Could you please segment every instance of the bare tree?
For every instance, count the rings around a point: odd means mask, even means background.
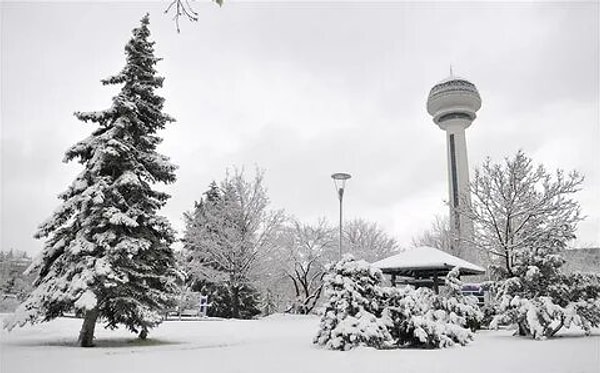
[[[263,261],[264,270],[261,275],[262,293],[268,294],[268,298],[274,302],[280,302],[273,307],[287,312],[304,313],[310,313],[318,303],[323,289],[323,279],[327,265],[338,260],[338,228],[329,225],[325,218],[321,218],[314,224],[303,223],[295,219],[289,219],[285,228],[280,232],[278,242],[278,249],[273,251],[267,261]],[[358,258],[370,261],[374,261],[393,254],[399,250],[398,246],[395,240],[386,234],[384,230],[375,223],[360,219],[346,222],[344,227],[343,246],[343,252],[352,254]],[[288,306],[282,307],[283,303]]]
[[[453,234],[450,228],[449,220],[447,216],[442,216],[436,215],[430,227],[419,235],[412,238],[411,243],[413,247],[424,246],[433,247],[453,255],[458,256],[458,252],[453,244]]]
[[[397,241],[386,233],[384,229],[380,227],[377,223],[368,221],[363,219],[356,219],[344,223],[343,231],[343,251],[352,254],[358,259],[363,259],[369,262],[373,262],[394,254],[400,250]]]
[[[280,237],[280,262],[284,276],[293,284],[294,299],[286,311],[305,314],[310,313],[314,308],[321,294],[323,285],[322,281],[326,271],[326,265],[337,257],[336,230],[329,226],[325,219],[320,219],[315,225],[304,224],[294,219]]]
[[[571,198],[580,188],[584,178],[574,171],[566,175],[562,170],[557,170],[554,175],[549,174],[542,165],[534,166],[533,161],[520,150],[513,158],[506,158],[503,164],[493,164],[488,158],[480,168],[476,169],[470,188],[472,202],[470,206],[464,202],[459,212],[471,218],[475,227],[474,233],[470,240],[470,244],[488,255],[500,277],[512,277],[514,264],[523,251],[550,243],[562,249],[567,241],[575,238],[576,225],[582,218],[578,202]]]

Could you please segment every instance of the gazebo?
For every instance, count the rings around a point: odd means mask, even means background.
[[[378,268],[385,274],[391,275],[391,280],[393,287],[397,284],[409,284],[418,287],[424,286],[432,288],[437,294],[439,291],[439,285],[444,283],[443,279],[453,268],[458,267],[460,275],[480,275],[486,272],[483,268],[457,257],[451,255],[435,248],[426,246],[413,248],[398,254],[373,263],[374,267]]]

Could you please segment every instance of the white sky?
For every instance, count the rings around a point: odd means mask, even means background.
[[[578,198],[588,219],[579,226],[579,245],[600,245],[600,25],[600,3],[448,3],[380,2],[326,3],[228,2],[221,8],[207,2],[194,3],[200,19],[195,25],[184,22],[179,35],[170,17],[163,14],[167,1],[153,3],[104,2],[100,3],[1,3],[1,248],[39,252],[42,243],[31,238],[37,226],[58,206],[57,194],[64,190],[81,168],[78,164],[61,164],[64,150],[90,133],[93,127],[76,121],[72,112],[107,109],[116,89],[101,86],[99,80],[119,71],[124,64],[123,47],[145,11],[149,12],[157,56],[165,58],[157,67],[166,80],[162,94],[166,99],[165,111],[179,120],[161,133],[165,140],[160,150],[180,166],[177,183],[166,188],[173,195],[163,212],[178,230],[183,227],[182,213],[191,208],[213,179],[222,180],[227,166],[264,167],[272,205],[309,222],[323,215],[336,225],[338,203],[330,176],[334,172],[351,172],[344,201],[345,218],[361,217],[378,222],[404,245],[431,224],[435,214],[446,213],[447,183],[444,133],[433,124],[424,107],[430,87],[448,75],[448,66],[477,85],[484,102],[476,120],[466,133],[471,171],[488,156],[497,162],[521,149],[548,168],[577,169],[587,177]]]

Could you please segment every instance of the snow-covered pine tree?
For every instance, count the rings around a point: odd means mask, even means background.
[[[102,81],[104,85],[122,85],[120,93],[114,97],[111,108],[99,112],[75,113],[76,117],[84,122],[94,122],[99,126],[89,137],[71,147],[66,153],[65,162],[76,159],[85,167],[67,190],[58,197],[63,201],[50,218],[39,227],[36,238],[46,238],[44,249],[29,269],[39,274],[35,283],[35,289],[5,326],[10,329],[18,325],[48,321],[72,310],[85,317],[79,338],[80,346],[92,346],[94,330],[97,319],[103,320],[108,328],[114,328],[121,324],[144,339],[149,329],[161,323],[160,311],[172,303],[176,288],[173,276],[175,261],[170,245],[174,240],[174,232],[166,218],[156,214],[170,196],[150,188],[155,182],[170,183],[175,181],[174,166],[167,157],[155,151],[161,140],[155,133],[174,119],[162,112],[164,99],[154,92],[163,85],[163,78],[156,75],[155,65],[160,59],[154,56],[154,42],[149,41],[149,18],[146,14],[125,47],[126,64],[121,72]]]
[[[325,293],[326,301],[318,333],[313,342],[317,344],[333,350],[349,350],[358,346],[381,348],[391,346],[392,338],[381,315],[384,308],[383,290],[380,285],[383,279],[382,272],[363,260],[355,260],[350,254],[346,254],[342,259],[331,268],[325,276]]]

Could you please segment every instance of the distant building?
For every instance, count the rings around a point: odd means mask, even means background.
[[[11,250],[10,252],[6,252],[0,251],[0,298],[6,295],[15,295],[22,296],[29,292],[35,277],[35,274],[24,274],[25,270],[32,264],[32,258],[23,252],[15,252]]]
[[[18,252],[15,254],[12,250],[9,252],[0,252],[0,276],[4,274],[6,275],[13,274],[22,274],[29,267],[32,262],[32,258],[28,256],[25,252]]]
[[[567,272],[571,272],[575,271],[600,273],[600,247],[595,248],[586,248],[565,250],[561,253],[566,262],[563,267]]]

